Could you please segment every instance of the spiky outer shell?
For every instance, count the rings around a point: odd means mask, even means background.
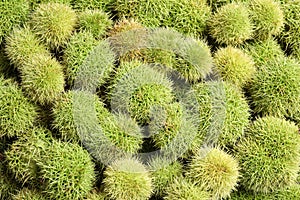
[[[171,27],[180,32],[199,37],[202,34],[206,27],[206,23],[211,13],[210,7],[207,5],[205,0],[184,0],[179,2],[175,0],[168,1],[162,0],[153,0],[149,1],[145,0],[140,1],[136,0],[132,1],[127,1],[119,0],[115,2],[114,9],[118,12],[118,16],[121,17],[125,16],[127,18],[136,18],[140,22],[147,27]]]
[[[227,4],[232,2],[232,0],[207,0],[209,6],[211,6],[213,11],[216,11],[218,8],[223,6]]]
[[[219,199],[229,197],[231,192],[236,188],[240,176],[239,172],[239,168],[238,161],[234,157],[219,149],[215,148],[209,148],[207,149],[202,149],[198,150],[196,154],[192,157],[191,161],[188,166],[188,171],[187,169],[186,175],[196,183],[200,187],[205,190],[210,192],[214,200],[215,199]]]
[[[112,24],[113,23],[108,14],[104,12],[101,10],[86,10],[79,13],[78,18],[79,29],[81,30],[90,31],[95,38],[99,39],[101,38],[105,35],[107,30]]]
[[[243,51],[241,49],[230,46],[228,46],[224,48],[220,48],[214,55],[214,59],[216,66],[216,70],[223,80],[231,83],[241,88],[251,80],[256,70],[255,64],[251,56],[247,54]]]
[[[173,199],[182,200],[187,200],[185,199],[194,200],[208,200],[212,197],[211,196],[208,192],[197,186],[191,181],[185,178],[181,177],[179,177],[169,184],[165,192],[164,200],[175,200]]]
[[[71,0],[71,2],[73,6],[74,9],[82,11],[83,10],[89,9],[94,10],[96,9],[103,10],[106,12],[110,12],[113,7],[114,0],[100,0],[102,1],[96,0],[88,0],[90,1],[82,0]]]
[[[248,6],[249,4],[250,12],[250,17],[254,25],[254,34],[253,38],[258,39],[264,40],[277,35],[283,30],[284,22],[284,15],[280,2],[273,0],[255,0],[253,1],[249,1]]]
[[[113,109],[120,109],[124,111],[129,112],[133,119],[142,124],[149,123],[150,119],[151,107],[156,106],[161,106],[163,107],[169,104],[174,100],[174,96],[172,92],[172,83],[165,75],[160,73],[156,70],[150,67],[139,62],[128,62],[130,63],[125,63],[119,67],[112,85],[111,96],[112,101]]]
[[[98,120],[99,125],[101,128],[104,135],[109,138],[112,143],[122,150],[126,152],[135,153],[140,149],[143,142],[141,135],[141,131],[136,122],[130,118],[120,114],[119,115],[110,113],[104,106],[97,96],[94,96],[94,104]],[[54,120],[53,121],[53,127],[59,131],[60,137],[62,140],[78,143],[84,136],[78,134],[77,127],[74,120],[74,115],[75,111],[74,104],[75,99],[73,98],[78,98],[74,92],[70,91],[64,94],[55,104],[52,111]]]
[[[64,51],[63,59],[63,63],[65,66],[65,71],[67,79],[68,84],[71,86],[73,85],[77,75],[77,73],[92,49],[100,43],[94,38],[94,37],[91,32],[87,31],[82,31],[77,33],[76,33],[71,37],[69,42],[67,43],[66,48]]]
[[[242,200],[240,199],[247,200],[291,200],[297,200],[300,194],[300,189],[298,184],[295,184],[295,185],[267,194],[261,193],[254,193],[250,191],[241,191],[235,192],[232,194],[230,199],[233,200]]]
[[[51,139],[51,134],[49,130],[42,128],[34,128],[27,131],[29,135],[21,137],[11,145],[9,149],[5,152],[7,163],[9,169],[14,175],[17,180],[24,184],[26,183],[33,184],[37,183],[38,176],[39,172],[37,165],[38,160],[41,158],[43,149],[47,148],[50,143]]]
[[[43,188],[43,193],[47,196],[52,199],[64,200],[65,199],[83,199],[92,189],[95,178],[94,165],[88,152],[78,145],[79,144],[66,143],[58,141],[53,141],[51,145],[48,148],[44,149],[42,156],[38,165],[41,170],[41,177],[43,177],[44,181],[42,188]]]
[[[144,200],[149,199],[152,193],[152,185],[151,176],[144,165],[137,160],[132,158],[125,158],[121,160],[117,160],[107,167],[104,173],[105,177],[103,181],[104,185],[104,192],[111,198],[117,200],[121,200],[125,199],[132,200]]]
[[[158,108],[157,110],[153,110],[151,113],[151,119],[152,119],[149,124],[151,135],[152,133],[152,138],[155,144],[158,148],[162,148],[166,146],[176,136],[182,125],[182,116],[183,112],[182,107],[180,103],[177,102],[175,103],[167,105],[165,108]]]
[[[246,40],[252,38],[253,26],[249,17],[249,11],[247,7],[241,3],[234,2],[223,6],[219,9],[217,11],[210,19],[208,23],[209,34],[217,41],[217,43],[229,45],[235,45],[243,43]]]
[[[50,58],[50,53],[49,53],[46,48],[47,47],[42,44],[41,45],[41,40],[32,32],[28,26],[27,26],[23,28],[16,28],[10,33],[6,39],[6,42],[5,51],[8,57],[12,64],[20,70],[22,70],[23,66],[33,59],[34,56],[39,54],[40,55],[48,55]]]
[[[25,132],[30,129],[33,125],[37,116],[36,107],[23,95],[22,91],[18,88],[17,84],[10,80],[6,80],[2,77],[0,77],[0,103],[1,107],[0,112],[0,137],[7,136],[12,137],[16,136],[20,136],[27,133]]]
[[[18,194],[14,195],[13,194],[12,200],[46,200],[47,198],[40,192],[36,190],[31,190],[27,188],[23,188]]]
[[[33,30],[36,35],[40,37],[43,42],[51,49],[56,49],[66,44],[67,41],[70,37],[76,25],[77,21],[77,17],[75,12],[72,8],[67,5],[58,3],[46,3],[44,4],[40,4],[38,8],[32,13],[30,23]]]
[[[97,190],[94,190],[92,191],[87,195],[86,200],[107,200],[106,195],[105,193],[96,191]]]
[[[152,160],[149,167],[150,167],[150,171],[152,175],[152,181],[154,190],[154,194],[157,196],[164,196],[165,192],[165,191],[169,185],[169,184],[173,183],[174,180],[182,175],[182,168],[183,168],[182,164],[177,161],[172,162],[174,163],[169,163],[165,160],[160,158],[155,158],[157,159]]]
[[[34,10],[32,11],[36,10],[37,7],[39,7],[39,4],[54,3],[58,3],[67,5],[71,5],[71,1],[73,0],[29,0],[30,4],[31,10]]]
[[[269,39],[262,41],[258,41],[250,43],[245,44],[243,48],[244,48],[247,53],[252,56],[257,67],[263,66],[267,64],[269,62],[278,58],[282,58],[285,56],[284,52],[281,48],[280,46],[274,38],[269,38]]]
[[[260,114],[264,115],[269,115],[281,117],[288,116],[292,117],[298,113],[300,108],[299,101],[300,103],[300,64],[296,61],[290,58],[282,58],[271,61],[260,67],[258,69],[257,73],[253,79],[252,83],[249,87],[249,91],[254,112]]]
[[[202,143],[204,137],[213,137],[220,146],[225,149],[233,147],[237,141],[244,133],[244,131],[249,122],[250,112],[249,114],[250,109],[244,96],[240,90],[235,86],[229,83],[223,82],[208,82],[206,83],[200,83],[194,86],[195,96],[198,102],[199,106],[199,113],[200,121],[197,140],[196,139],[194,143],[194,147],[199,147]]]
[[[296,46],[296,47],[300,45],[300,17],[298,13],[299,13],[300,7],[300,1],[298,0],[287,0],[283,5],[282,3],[285,19],[285,26],[283,31],[280,36],[281,40],[285,42],[288,46],[292,47]]]
[[[64,90],[65,83],[64,79],[63,66],[55,59],[47,55],[38,54],[32,57],[32,59],[26,63],[23,67],[21,71],[21,77],[22,81],[21,83],[22,87],[26,93],[34,102],[38,102],[42,105],[50,104],[54,102],[61,95]]]
[[[299,169],[300,153],[299,155],[300,143],[300,139],[297,126],[291,122],[278,118],[269,116],[267,117],[259,118],[249,127],[245,136],[241,140],[236,147],[236,156],[239,160],[241,170],[242,178],[240,182],[247,190],[251,190],[255,192],[260,192],[267,193],[282,189],[295,183],[297,177],[297,173]]]
[[[15,0],[13,1],[1,1],[0,4],[0,16],[1,20],[0,29],[0,43],[2,43],[3,38],[12,30],[14,26],[22,25],[27,19],[28,18],[29,10],[29,4],[27,0]]]

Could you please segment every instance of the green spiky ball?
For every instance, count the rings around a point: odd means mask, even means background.
[[[252,57],[247,54],[240,49],[231,46],[227,46],[229,47],[219,49],[214,55],[214,59],[216,66],[216,70],[220,75],[223,80],[231,83],[239,87],[243,87],[246,83],[250,81],[254,74],[256,70]]]
[[[5,51],[9,59],[14,66],[20,70],[22,70],[23,66],[33,59],[34,56],[38,54],[51,56],[50,55],[45,46],[41,44],[41,40],[32,32],[28,26],[27,26],[23,28],[16,28],[10,33],[6,39],[6,42]]]
[[[236,147],[237,152],[236,155],[240,162],[242,178],[240,183],[248,190],[251,190],[255,192],[260,192],[267,193],[282,189],[295,183],[297,177],[297,173],[299,169],[300,153],[299,155],[300,145],[300,139],[297,125],[282,119],[268,116],[268,117],[259,118],[251,124],[245,136]]]
[[[281,40],[286,43],[289,47],[295,47],[299,46],[300,42],[300,17],[298,13],[299,13],[300,7],[300,1],[298,0],[288,0],[283,4],[283,8],[285,19],[285,24],[284,29],[280,36]]]
[[[219,43],[229,45],[235,45],[243,43],[246,40],[252,38],[253,26],[250,20],[249,15],[249,11],[246,6],[240,3],[231,3],[223,6],[218,9],[216,13],[212,16],[208,22],[209,34]]]
[[[21,71],[22,87],[28,96],[35,102],[37,102],[43,105],[53,103],[61,94],[64,90],[65,83],[64,79],[63,66],[55,59],[47,55],[40,54],[35,56],[25,65],[23,67]]]
[[[207,5],[205,0],[193,1],[195,0],[184,0],[179,2],[175,0],[168,1],[160,0],[153,0],[149,1],[145,0],[140,1],[136,0],[130,2],[119,0],[115,2],[114,8],[118,13],[118,15],[121,19],[124,15],[127,18],[135,18],[140,22],[147,27],[171,27],[178,31],[190,35],[197,36],[201,36],[206,27],[206,23],[211,13],[210,7]]]
[[[50,131],[43,128],[35,128],[27,131],[29,136],[24,136],[15,141],[5,153],[8,167],[10,171],[14,174],[15,178],[24,184],[25,183],[33,184],[37,183],[39,174],[39,170],[37,164],[42,155],[43,151],[49,144],[51,139],[51,135]]]
[[[98,119],[99,126],[100,126],[104,135],[109,138],[111,142],[119,148],[127,152],[135,153],[141,148],[142,140],[140,129],[134,120],[123,115],[112,114],[105,108],[103,103],[99,101],[98,97],[94,96],[94,101]],[[53,127],[59,131],[60,138],[66,141],[76,142],[80,142],[81,138],[78,134],[77,127],[74,120],[74,98],[76,97],[74,92],[70,91],[64,94],[55,104],[52,111],[53,117]]]
[[[30,129],[33,125],[37,116],[36,108],[23,94],[21,90],[16,83],[10,80],[6,80],[2,77],[0,77],[0,103],[1,107],[0,112],[0,137],[7,136],[11,137],[16,136],[20,136],[27,133],[25,132]]]
[[[283,57],[283,58],[271,61],[260,67],[255,76],[251,85],[250,86],[249,91],[251,98],[251,103],[253,107],[253,112],[264,115],[269,115],[281,117],[288,116],[293,116],[299,112],[300,104],[300,64],[296,61],[292,59]]]
[[[87,31],[82,31],[74,34],[70,39],[64,51],[63,60],[63,62],[65,66],[65,71],[67,79],[68,84],[71,86],[73,85],[77,75],[77,73],[92,49],[100,43],[93,37],[93,36],[91,32]]]
[[[141,64],[140,62],[124,62],[118,69],[114,82],[111,87],[112,103],[115,109],[125,109],[129,112],[133,119],[142,124],[151,122],[150,121],[151,106],[160,106],[164,107],[173,101],[174,97],[172,93],[172,83],[167,77],[160,73],[156,70],[149,66]]]
[[[185,178],[181,177],[179,177],[172,182],[170,183],[165,192],[166,194],[163,199],[166,200],[172,200],[176,199],[181,200],[188,200],[186,199],[193,200],[209,200],[211,197],[211,195],[206,191],[197,186],[191,181]]]
[[[194,147],[199,147],[202,143],[204,137],[218,137],[216,138],[210,138],[216,140],[213,142],[218,142],[218,145],[226,149],[234,146],[237,141],[244,133],[244,131],[249,122],[250,112],[249,114],[250,109],[244,96],[240,90],[235,86],[231,84],[224,82],[209,82],[205,83],[200,83],[194,86],[195,96],[198,102],[199,108],[199,125],[198,136],[194,143]]]
[[[150,130],[150,131],[153,135],[152,138],[156,147],[161,148],[165,147],[177,134],[181,127],[182,123],[182,106],[178,103],[174,103],[166,106],[164,110],[159,109],[151,111],[151,119],[152,119],[149,124]]]
[[[262,41],[258,41],[250,43],[245,44],[244,48],[247,53],[252,56],[257,67],[262,66],[266,64],[270,61],[275,60],[278,58],[283,58],[284,56],[284,52],[281,48],[277,41],[273,38],[269,38],[269,39]]]
[[[83,10],[89,9],[93,10],[97,9],[107,11],[105,12],[110,12],[113,7],[114,0],[100,0],[102,1],[96,0],[92,0],[88,1],[84,0],[71,0],[71,2],[73,6],[74,9],[82,11]]]
[[[1,1],[0,4],[0,17],[1,21],[0,26],[0,44],[4,38],[13,28],[15,26],[21,25],[27,20],[29,12],[29,4],[27,0],[16,0],[12,1]]]
[[[46,200],[47,198],[40,192],[36,190],[32,190],[27,188],[23,188],[18,194],[14,195],[13,194],[12,200]]]
[[[152,172],[154,193],[157,196],[164,196],[165,192],[167,188],[174,180],[182,175],[182,168],[183,168],[182,164],[177,161],[176,161],[172,163],[168,163],[166,159],[160,158],[154,158],[150,163],[150,171]]]
[[[35,34],[40,37],[45,44],[52,49],[56,49],[61,46],[66,44],[67,41],[72,34],[77,22],[77,17],[75,12],[72,8],[67,5],[58,3],[46,3],[44,4],[40,4],[39,6],[32,14],[30,22],[32,28]]]
[[[249,1],[250,13],[250,17],[254,25],[254,35],[256,36],[252,36],[256,39],[262,39],[262,40],[270,38],[271,36],[275,36],[279,34],[283,30],[284,22],[284,15],[280,2],[273,0],[251,0],[253,1]]]
[[[186,175],[195,182],[198,186],[211,193],[213,199],[219,199],[229,197],[231,192],[236,188],[240,176],[239,171],[239,166],[238,162],[235,158],[223,151],[216,148],[201,149],[193,156],[188,168]]]
[[[145,166],[137,160],[132,158],[123,158],[125,159],[115,161],[111,165],[107,166],[107,167],[104,173],[105,177],[103,181],[104,185],[104,191],[108,196],[109,198],[117,200],[130,199],[140,200],[144,200],[149,199],[152,193],[152,183],[150,174],[147,170]]]
[[[95,178],[94,165],[88,152],[81,147],[77,144],[66,143],[58,141],[54,141],[49,147],[44,149],[42,156],[38,165],[41,170],[41,177],[43,178],[44,182],[42,186],[43,190],[43,193],[51,199],[63,200],[68,199],[83,199],[92,189]]]
[[[218,8],[232,2],[232,0],[207,0],[208,5],[212,7],[213,11],[217,10]]]
[[[86,10],[80,13],[79,14],[78,19],[79,29],[82,30],[90,31],[95,38],[99,38],[103,37],[106,33],[107,29],[112,25],[112,21],[107,13],[106,13],[101,10]]]

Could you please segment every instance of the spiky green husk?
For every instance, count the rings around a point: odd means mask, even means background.
[[[207,0],[208,5],[212,7],[213,11],[217,10],[217,8],[221,7],[227,4],[232,2],[232,0]]]
[[[105,193],[101,192],[99,192],[94,190],[92,191],[87,195],[86,200],[108,200]]]
[[[280,2],[279,2],[275,0],[251,0],[253,1],[249,1],[250,15],[250,17],[254,25],[254,38],[264,40],[277,35],[283,30],[284,22],[284,15]]]
[[[97,9],[107,11],[105,12],[110,12],[113,7],[112,8],[114,1],[112,0],[100,0],[102,1],[96,0],[90,0],[88,1],[84,0],[71,0],[72,4],[74,9],[79,10],[84,10],[89,9],[93,10]]]
[[[298,13],[299,13],[300,7],[300,1],[298,0],[287,0],[283,5],[282,4],[285,18],[285,26],[283,31],[280,36],[281,40],[285,42],[288,46],[292,47],[296,46],[296,47],[300,45],[300,17]]]
[[[214,200],[215,199],[220,199],[224,198],[229,197],[231,192],[236,188],[239,177],[239,167],[238,162],[235,158],[223,151],[216,148],[209,148],[207,149],[201,149],[196,152],[188,166],[189,166],[186,175],[196,183],[200,187],[205,190],[210,192]]]
[[[142,137],[141,130],[135,120],[131,119],[129,116],[121,114],[107,115],[98,114],[99,124],[100,122],[101,126],[103,132],[117,147],[126,152],[132,153],[136,153],[141,149],[143,141]]]
[[[246,6],[240,3],[232,3],[225,5],[218,10],[210,19],[208,22],[209,29],[209,33],[218,43],[230,45],[235,45],[243,43],[246,40],[251,38],[253,30],[253,26],[251,23],[249,16],[249,12]]]
[[[31,60],[32,60],[34,56],[38,54],[51,56],[50,55],[50,53],[46,50],[46,46],[44,46],[41,42],[30,29],[30,28],[26,26],[27,27],[21,28],[15,28],[6,39],[6,42],[5,51],[8,57],[12,64],[20,70],[22,70],[24,64],[26,64]]]
[[[264,115],[269,115],[281,117],[288,116],[292,116],[298,113],[300,108],[300,64],[294,60],[289,58],[281,58],[269,62],[259,68],[254,78],[252,83],[249,88],[249,92],[251,96],[251,103],[253,106],[253,112]]]
[[[233,85],[225,82],[209,82],[205,83],[201,83],[194,86],[195,92],[195,96],[198,102],[199,106],[199,115],[200,119],[199,130],[198,136],[194,146],[199,147],[202,143],[203,137],[214,137],[211,139],[215,139],[222,148],[230,148],[234,146],[237,141],[243,134],[246,127],[249,123],[250,109],[245,98],[240,90]]]
[[[44,149],[48,146],[51,140],[51,134],[49,130],[42,128],[34,128],[27,131],[29,135],[21,137],[11,145],[9,149],[5,152],[7,163],[9,169],[14,175],[17,180],[22,183],[36,184],[39,174],[37,163],[41,157]]]
[[[291,56],[297,59],[298,59],[299,63],[300,61],[300,47],[298,46],[293,46],[293,48],[291,50]]]
[[[196,82],[201,79],[205,79],[207,75],[211,72],[212,64],[212,57],[210,52],[210,48],[204,40],[189,38],[171,29],[165,28],[148,30],[138,23],[133,20],[129,20],[123,19],[116,24],[109,34],[113,36],[112,38],[117,50],[121,49],[128,52],[121,52],[120,61],[132,61],[135,59],[145,63],[152,63],[161,65],[168,68],[164,70],[166,71],[172,68],[178,71],[182,77],[191,82]],[[119,43],[126,47],[119,48]],[[129,44],[127,41],[133,41]]]
[[[13,196],[12,199],[13,200],[46,200],[47,198],[40,192],[36,190],[31,190],[27,188],[23,188],[19,193]]]
[[[44,190],[43,193],[47,196],[52,199],[62,200],[69,199],[83,199],[92,189],[95,178],[94,165],[88,152],[81,147],[77,144],[66,143],[58,141],[54,141],[49,147],[45,149],[40,160],[38,164],[41,170],[41,176],[44,180],[43,186]]]
[[[68,83],[71,87],[73,85],[77,75],[77,73],[92,49],[100,43],[92,36],[94,35],[88,31],[82,31],[74,34],[70,39],[64,51],[63,60],[63,62],[65,66],[66,75]]]
[[[79,14],[78,19],[79,29],[81,30],[90,31],[94,37],[98,39],[99,38],[103,37],[106,33],[107,29],[111,26],[113,22],[112,21],[109,17],[109,15],[101,10],[86,10],[80,13]]]
[[[34,11],[38,6],[39,8],[39,4],[52,3],[58,3],[62,4],[69,5],[71,4],[71,0],[29,0],[31,8]]]
[[[65,81],[64,80],[63,67],[57,60],[47,55],[40,54],[35,56],[25,65],[23,67],[21,71],[22,87],[28,96],[35,102],[37,102],[43,105],[53,103],[61,94],[64,90]]]
[[[259,67],[264,65],[268,63],[270,61],[275,60],[278,58],[283,58],[284,56],[284,52],[281,48],[279,44],[273,39],[275,38],[270,38],[268,39],[263,41],[259,41],[246,44],[245,44],[244,48],[249,55],[251,55],[254,60],[255,64]]]
[[[104,185],[104,192],[111,198],[117,200],[129,199],[140,200],[144,200],[149,199],[152,193],[152,183],[150,173],[147,171],[145,166],[137,160],[132,158],[125,158],[122,160],[117,160],[107,167],[104,173],[105,177],[103,181]]]
[[[0,43],[2,43],[3,38],[12,30],[14,26],[22,25],[27,19],[29,12],[29,4],[27,0],[16,0],[12,1],[1,1],[0,4],[0,16],[1,20],[0,29]]]
[[[136,153],[140,149],[143,142],[141,135],[141,131],[135,121],[129,118],[124,115],[114,115],[109,112],[99,100],[97,96],[94,96],[95,108],[97,113],[98,121],[104,135],[109,138],[112,143],[124,151],[132,153]],[[73,104],[75,94],[71,91],[64,94],[55,104],[53,108],[53,127],[59,131],[60,137],[63,141],[80,142],[82,137],[78,134],[77,127],[74,121],[74,102]]]
[[[151,122],[150,121],[151,106],[160,106],[164,107],[173,101],[174,97],[172,93],[172,84],[170,80],[165,76],[154,69],[146,65],[144,65],[139,62],[125,62],[118,68],[114,82],[111,87],[112,103],[115,105],[114,109],[127,109],[127,110],[135,120],[142,124]]]
[[[182,168],[183,168],[182,164],[177,161],[170,163],[165,159],[161,158],[156,158],[150,162],[150,170],[152,173],[153,186],[154,190],[154,194],[161,197],[164,196],[166,188],[177,178],[182,175]]]
[[[236,155],[240,162],[242,178],[240,183],[248,190],[266,193],[275,191],[291,185],[295,183],[297,177],[297,173],[299,169],[300,153],[299,155],[300,145],[300,139],[297,125],[279,118],[267,116],[267,117],[259,118],[249,127],[245,136],[236,147],[237,152]]]
[[[32,14],[30,22],[32,28],[35,34],[40,37],[43,42],[52,49],[56,49],[66,44],[67,41],[72,34],[77,22],[77,17],[75,11],[71,9],[68,5],[57,3],[47,3],[41,4],[39,6]]]
[[[193,200],[208,200],[211,198],[210,194],[199,187],[197,186],[191,181],[182,177],[175,179],[174,181],[170,183],[165,192],[166,194],[164,197],[165,200],[175,200],[173,199],[182,200],[188,200],[186,199]]]
[[[148,85],[143,85],[136,89],[132,95],[129,101],[130,108],[130,112],[135,119],[142,124],[150,121],[151,106],[155,105],[156,104],[160,105],[165,106],[173,100],[171,92],[168,88],[158,84],[146,84]]]
[[[0,137],[7,136],[11,137],[16,136],[20,136],[27,133],[25,132],[32,127],[37,116],[36,107],[23,95],[22,91],[18,88],[17,84],[10,80],[6,80],[2,77],[0,77],[0,103],[1,107],[0,112]]]
[[[135,18],[140,22],[147,27],[171,27],[180,32],[199,37],[202,34],[206,27],[206,22],[210,16],[211,12],[210,7],[206,5],[206,1],[204,0],[197,1],[193,0],[184,0],[179,2],[175,0],[168,1],[160,0],[156,0],[146,1],[148,0],[137,1],[137,0],[128,2],[128,1],[119,0],[115,2],[114,9],[117,11],[120,18],[124,16],[127,18]]]
[[[213,59],[210,50],[210,48],[206,42],[202,40],[196,39],[197,40],[191,39],[193,40],[190,40],[188,45],[186,47],[183,43],[179,45],[183,45],[183,49],[180,49],[181,53],[175,53],[179,54],[174,62],[173,67],[174,70],[178,71],[180,75],[186,79],[188,81],[192,83],[198,82],[200,80],[205,80],[207,77],[212,71],[213,63]],[[175,44],[176,42],[176,38],[174,42]],[[164,34],[163,32],[160,33]],[[180,40],[179,37],[178,40]]]
[[[219,49],[215,54],[214,56],[214,60],[216,65],[216,70],[223,80],[231,83],[239,87],[242,87],[249,82],[252,78],[256,70],[254,62],[251,56],[250,56],[244,52],[240,49],[231,46],[227,46],[229,47]]]
[[[180,129],[180,128],[182,124],[182,106],[178,103],[168,104],[164,109],[165,110],[158,109],[157,111],[155,110],[154,109],[151,113],[151,119],[152,119],[149,124],[150,130],[151,131],[153,135],[152,137],[156,147],[161,148],[165,147],[170,141],[172,141]]]
[[[298,186],[297,184],[290,187],[279,190],[268,194],[260,193],[252,193],[248,191],[239,191],[232,194],[230,199],[233,200],[242,200],[240,199],[247,200],[294,200],[298,199],[300,194],[300,190],[299,185]]]

